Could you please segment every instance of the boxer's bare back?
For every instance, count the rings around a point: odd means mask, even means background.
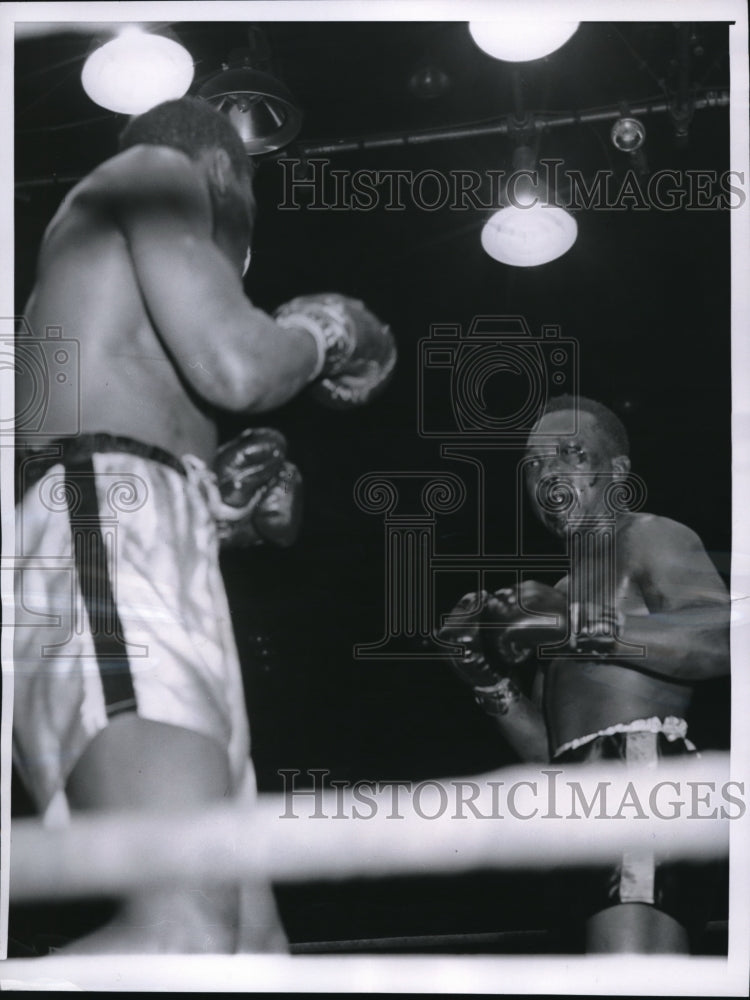
[[[138,145],[99,166],[68,195],[45,233],[34,287],[24,314],[36,338],[49,327],[59,327],[64,338],[78,341],[80,367],[76,384],[49,382],[44,423],[28,442],[19,434],[18,444],[38,448],[59,437],[60,429],[78,425],[82,433],[110,433],[158,446],[178,456],[190,453],[210,463],[217,445],[214,408],[251,412],[272,408],[304,387],[315,362],[316,347],[306,331],[281,330],[245,297],[240,276],[251,234],[255,206],[249,179],[238,177],[222,147],[211,147],[195,159],[167,146]],[[230,783],[226,749],[203,734],[128,714],[119,715],[91,742],[70,773],[66,790],[72,809],[155,809],[167,813],[222,799]],[[184,887],[129,897],[111,923],[71,946],[83,952],[284,950],[286,945],[268,884],[253,886],[249,903],[239,903],[239,888]],[[17,408],[20,413],[34,386],[21,369],[17,384]],[[70,410],[80,406],[79,419]]]
[[[196,98],[163,103],[130,122],[119,139],[124,150],[97,168],[70,193],[46,231],[25,317],[36,339],[57,335],[79,343],[77,379],[49,380],[43,424],[17,440],[22,449],[44,447],[77,426],[83,435],[103,435],[80,444],[145,455],[164,465],[174,465],[147,448],[154,445],[178,458],[190,455],[211,467],[217,444],[215,410],[255,414],[281,406],[308,385],[342,405],[362,405],[386,384],[396,360],[396,344],[390,330],[359,301],[328,293],[294,298],[277,322],[246,298],[241,278],[249,258],[255,211],[251,165],[238,134],[222,114]],[[80,746],[50,763],[73,810],[145,810],[170,815],[245,793],[245,781],[230,764],[230,749],[244,753],[246,720],[238,719],[236,689],[241,680],[234,643],[222,633],[195,654],[195,663],[183,663],[172,650],[152,657],[147,671],[159,704],[141,715],[135,694]],[[189,875],[174,891],[139,892],[127,898],[111,923],[74,946],[82,951],[284,951],[286,942],[267,881],[248,886],[193,886]],[[151,522],[174,518],[181,526],[161,564],[162,575],[181,579],[183,567],[202,565],[207,632],[229,619],[218,567],[218,537],[207,527],[216,513],[200,466],[188,459],[184,468],[197,472],[201,485],[179,488],[148,511]],[[42,665],[41,638],[30,631],[22,652],[30,709],[13,723],[29,757],[35,757],[45,729],[78,731],[85,713],[74,697],[83,685],[64,685],[72,709],[61,723],[51,688],[91,668],[92,684],[103,671],[93,636],[100,626],[90,614],[91,664],[68,656]],[[91,566],[84,560],[77,590],[90,596],[103,579],[119,597],[124,589],[110,580],[122,563]],[[180,589],[160,578],[170,629],[185,640],[196,626],[176,605]],[[165,708],[184,694],[173,677],[194,685],[194,675],[202,677],[194,711],[221,720],[213,729],[203,718]],[[47,508],[28,492],[19,503],[20,516],[48,523]],[[36,386],[19,364],[16,411],[23,414]],[[132,556],[131,576],[137,582],[152,569]],[[137,688],[126,654],[119,656],[117,669]],[[47,808],[46,792],[36,789],[39,809]],[[129,609],[130,618],[141,622],[141,612]]]
[[[215,188],[215,150],[196,161],[168,147],[136,146],[105,162],[72,190],[48,227],[39,257],[36,285],[24,313],[37,337],[49,326],[60,327],[65,338],[79,341],[80,374],[77,386],[50,384],[45,424],[34,438],[36,446],[57,437],[57,428],[72,426],[71,408],[80,406],[80,431],[130,436],[180,455],[189,452],[209,462],[217,446],[214,407],[250,411],[270,408],[295,394],[304,383],[305,359],[315,357],[310,337],[289,331],[282,337],[270,318],[245,299],[239,277],[251,231],[254,206],[252,191],[224,163],[225,181],[218,197]],[[273,377],[267,375],[263,357],[253,368],[253,339],[274,338]],[[20,407],[33,387],[21,378],[17,388]]]

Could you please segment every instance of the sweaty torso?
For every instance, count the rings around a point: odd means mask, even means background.
[[[692,688],[688,685],[638,671],[638,657],[620,661],[604,660],[559,659],[551,662],[545,671],[544,704],[550,744],[553,750],[568,741],[615,725],[653,716],[663,717],[670,715],[683,716],[689,706]],[[644,519],[654,519],[650,514],[627,514],[620,519],[615,536],[613,585],[616,608],[628,615],[648,615],[650,611],[638,580],[636,551],[638,530]],[[579,566],[576,571],[587,574],[589,585],[602,587],[601,574],[606,570],[601,561],[594,560],[588,567]]]
[[[123,157],[117,157],[98,168],[68,195],[46,232],[38,262],[37,281],[24,312],[35,339],[45,338],[48,328],[59,328],[63,339],[74,342],[64,381],[57,382],[53,350],[43,351],[50,377],[43,387],[23,365],[17,365],[17,412],[23,413],[34,394],[44,391],[46,408],[34,425],[33,439],[19,435],[20,444],[41,445],[76,427],[83,433],[105,432],[138,439],[180,455],[189,452],[209,461],[217,445],[214,415],[186,386],[146,313],[127,245],[106,195],[113,185],[139,184]]]

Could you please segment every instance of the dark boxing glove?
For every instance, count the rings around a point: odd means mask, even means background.
[[[297,297],[277,309],[273,317],[280,326],[305,330],[313,336],[318,350],[318,363],[309,391],[314,398],[330,407],[342,409],[365,404],[386,386],[395,367],[397,356],[395,341],[389,327],[372,314],[361,301],[336,293],[322,293]]]
[[[572,602],[570,606],[571,632],[569,643],[571,652],[585,656],[605,656],[614,652],[618,641],[618,634],[624,627],[625,615],[610,605],[603,606],[592,603],[584,603]]]
[[[495,620],[494,597],[486,592],[466,594],[452,610],[451,616],[463,618],[461,622],[451,623],[443,627],[438,634],[442,640],[454,643],[463,647],[462,653],[451,660],[451,664],[458,677],[472,688],[476,702],[489,714],[496,717],[504,716],[521,696],[514,667],[502,663],[492,649],[487,629],[480,628]]]
[[[519,664],[531,658],[536,652],[539,645],[552,644],[564,641],[566,637],[567,605],[565,596],[553,588],[535,581],[527,581],[517,587],[500,589],[494,593],[495,622],[503,627],[494,633],[493,642],[494,648],[504,662],[508,664]]]
[[[622,616],[613,608],[572,602],[568,608],[567,600],[563,593],[536,581],[527,581],[518,587],[496,591],[494,595],[495,620],[505,626],[496,635],[494,647],[503,661],[509,664],[519,664],[535,654],[540,645],[560,645],[560,653],[601,656],[612,652],[616,643],[618,627],[622,625]]]
[[[280,432],[270,428],[256,428],[247,430],[218,450],[213,467],[219,497],[213,506],[221,547],[249,547],[267,542],[284,547],[291,545],[296,539],[300,527],[302,508],[302,480],[298,468],[286,460],[286,440]]]

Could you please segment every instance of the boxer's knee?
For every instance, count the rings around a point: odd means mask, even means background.
[[[624,903],[599,911],[586,921],[586,952],[591,953],[671,953],[686,954],[689,950],[687,930],[672,917],[650,905],[642,903]]]

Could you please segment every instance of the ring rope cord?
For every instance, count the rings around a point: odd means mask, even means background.
[[[74,813],[69,827],[51,830],[36,819],[15,820],[11,830],[10,897],[14,902],[117,894],[182,881],[227,883],[265,878],[275,882],[459,873],[481,868],[544,867],[612,862],[625,850],[668,851],[672,858],[713,858],[727,856],[731,820],[745,814],[746,806],[735,786],[733,810],[718,795],[728,776],[728,754],[709,753],[689,760],[673,758],[661,761],[659,771],[588,764],[508,768],[474,777],[411,783],[435,794],[420,796],[419,808],[403,794],[394,815],[394,781],[370,796],[378,808],[370,818],[353,819],[353,808],[363,809],[350,790],[296,789],[292,795],[262,794],[252,805],[226,804],[165,816],[149,813]],[[676,783],[687,810],[702,796],[695,819],[660,818],[651,811],[639,818],[630,807],[619,817],[569,818],[574,786],[590,801],[605,782],[609,801],[616,805],[634,796],[645,805],[656,784],[661,786],[661,809],[678,795],[667,783]],[[514,816],[503,804],[500,819],[490,809],[501,791],[525,787],[531,798],[517,797]],[[479,789],[471,801],[484,818],[474,818],[474,810],[466,807],[456,819],[457,786]],[[552,811],[545,783],[554,773],[555,797]],[[434,804],[447,795],[448,806],[439,816]],[[534,781],[541,791],[536,798],[531,794]],[[715,790],[709,805],[707,787]]]

